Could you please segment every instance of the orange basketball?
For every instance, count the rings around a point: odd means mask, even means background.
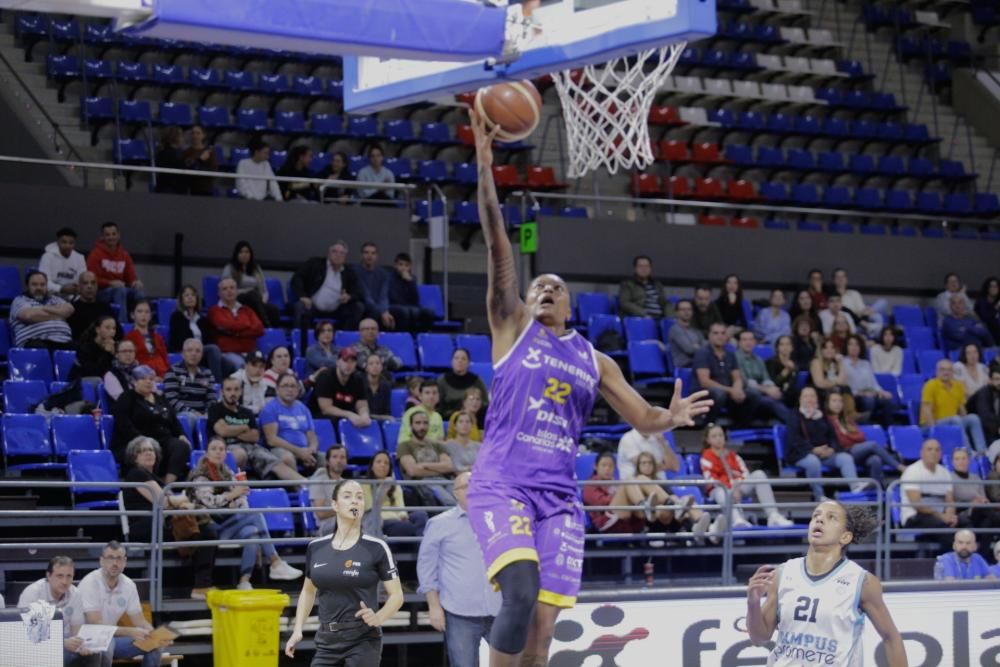
[[[498,140],[508,142],[518,141],[527,137],[538,126],[541,117],[542,101],[541,96],[531,81],[521,81],[501,83],[479,89],[474,100],[474,107],[479,115],[485,119],[488,128],[498,124],[501,128],[497,135]]]

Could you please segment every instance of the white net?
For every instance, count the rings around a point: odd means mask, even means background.
[[[634,168],[644,168],[653,162],[654,156],[649,134],[648,116],[657,91],[671,73],[686,45],[681,42],[659,48],[647,50],[631,56],[614,59],[603,65],[588,66],[580,70],[565,70],[552,74],[561,102],[566,125],[569,156],[568,176],[578,178],[603,165],[612,174]]]

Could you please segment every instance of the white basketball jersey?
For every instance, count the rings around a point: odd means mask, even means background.
[[[768,658],[768,665],[778,667],[826,666],[845,667],[863,667],[862,640],[865,618],[860,608],[861,589],[867,572],[860,566],[846,558],[829,573],[819,578],[811,577],[806,570],[804,557],[788,560],[781,568],[778,582],[777,629],[774,639],[775,645]]]

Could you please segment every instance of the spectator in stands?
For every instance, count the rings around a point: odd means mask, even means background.
[[[390,537],[417,537],[423,535],[428,516],[424,511],[407,511],[403,490],[397,483],[388,452],[380,451],[372,456],[365,475],[367,479],[379,481],[377,484],[363,484],[366,508],[373,512],[380,508],[379,515],[381,522],[381,533]]]
[[[74,347],[71,328],[66,320],[73,314],[73,306],[62,298],[48,292],[47,278],[44,273],[36,270],[29,270],[25,282],[25,292],[14,299],[10,306],[9,320],[14,346],[21,347],[55,349],[70,349]]]
[[[412,414],[422,412],[427,415],[429,420],[427,438],[439,442],[445,441],[442,416],[436,411],[439,403],[439,390],[437,384],[433,381],[424,379],[420,382],[419,391],[419,404],[407,409],[404,413],[397,443],[401,443],[409,440],[411,436],[409,430]]]
[[[887,306],[884,300],[879,300],[871,306],[866,305],[863,298],[858,291],[848,288],[848,276],[845,268],[837,268],[833,270],[832,279],[834,287],[833,293],[840,296],[843,308],[851,315],[855,323],[861,326],[869,336],[874,337],[882,328],[884,321],[883,312]]]
[[[266,360],[262,352],[256,350],[245,355],[245,366],[231,376],[241,382],[241,394],[240,405],[255,415],[259,415],[268,399],[268,387],[264,380],[265,372],[267,367]]]
[[[784,310],[785,298],[783,290],[776,288],[771,291],[768,307],[760,310],[755,320],[753,329],[758,339],[764,344],[775,345],[780,336],[787,336],[791,334],[791,320],[789,314]]]
[[[852,455],[841,449],[833,428],[820,409],[818,395],[814,387],[806,387],[801,390],[799,397],[799,409],[793,414],[785,433],[785,463],[801,468],[807,478],[822,478],[822,467],[824,463],[838,469],[842,478],[849,480],[857,480],[856,467]],[[809,483],[816,502],[825,499],[822,485],[818,483]],[[851,485],[851,491],[861,491],[866,485],[862,482],[853,481]]]
[[[613,486],[585,485],[582,490],[583,504],[590,506],[616,506],[641,505],[645,499],[641,494],[640,485],[617,485]],[[643,533],[646,527],[644,513],[640,510],[591,510],[589,512],[592,524],[598,533]],[[609,452],[602,452],[597,458],[590,481],[610,481],[615,479],[615,456]],[[631,502],[628,496],[630,489],[637,502]]]
[[[267,369],[261,378],[268,398],[277,396],[278,382],[279,378],[286,373],[295,376],[291,368],[291,353],[287,346],[280,345],[272,348],[267,357]],[[303,383],[296,378],[299,384],[299,398],[305,395],[305,389]]]
[[[435,517],[427,523],[423,538],[420,543],[417,565],[419,584],[418,592],[426,596],[429,609],[429,620],[434,629],[443,632],[450,665],[454,667],[471,667],[479,665],[479,647],[482,640],[488,640],[494,619],[500,609],[502,598],[489,582],[467,511],[468,473],[460,473],[455,479],[453,487],[458,506]]]
[[[321,173],[321,177],[333,181],[351,181],[355,180],[349,169],[348,156],[342,152],[335,152],[332,157],[330,165]],[[332,202],[345,204],[351,202],[353,190],[345,187],[328,184],[322,192],[323,202],[327,203]]]
[[[786,335],[778,338],[775,344],[775,354],[764,363],[771,380],[781,392],[784,404],[789,407],[797,406],[798,396],[798,368],[792,355],[794,349],[791,337]]]
[[[827,299],[827,307],[819,312],[819,315],[822,326],[823,335],[830,336],[834,329],[834,323],[840,316],[844,317],[848,324],[850,334],[856,333],[856,326],[853,317],[843,309],[841,297],[838,293],[833,293]]]
[[[679,473],[681,469],[680,462],[672,447],[661,433],[656,433],[649,435],[644,435],[635,429],[631,429],[622,435],[618,443],[616,464],[622,479],[633,479],[636,475],[639,454],[651,454],[655,463],[655,470],[650,476],[655,479],[666,480],[666,472]]]
[[[367,318],[359,323],[359,340],[353,346],[357,354],[359,367],[366,367],[367,358],[373,354],[379,356],[383,363],[383,374],[387,380],[391,382],[393,372],[398,371],[404,363],[388,346],[378,344],[379,326],[375,319]]]
[[[860,335],[852,335],[847,338],[846,349],[847,353],[843,360],[843,370],[856,405],[860,412],[868,413],[868,421],[880,424],[886,428],[891,425],[894,406],[893,396],[879,385],[869,361],[865,359],[865,341]]]
[[[792,356],[799,371],[809,371],[811,365],[817,354],[820,345],[824,342],[822,335],[814,329],[811,321],[807,315],[799,315],[793,322],[792,328],[793,332],[793,345]]]
[[[71,301],[74,311],[67,321],[70,326],[74,340],[79,340],[84,331],[101,316],[114,315],[112,308],[108,303],[98,300],[97,278],[92,271],[85,271],[80,275],[77,297]]]
[[[706,340],[702,331],[693,325],[694,306],[693,301],[686,299],[681,299],[676,303],[675,322],[670,328],[668,334],[668,343],[672,361],[675,368],[690,368],[695,354],[705,345]]]
[[[269,180],[275,176],[269,161],[271,149],[259,136],[251,137],[248,147],[250,152],[250,157],[242,159],[237,163],[236,174],[240,177],[236,178],[236,189],[240,196],[245,199],[261,201],[268,199],[279,201],[284,201],[277,181]]]
[[[189,481],[197,483],[216,482],[219,486],[200,486],[187,489],[188,497],[196,509],[224,510],[248,508],[247,497],[250,493],[250,486],[230,484],[236,480],[234,473],[226,464],[227,447],[222,438],[212,437],[206,446],[204,455],[190,474]],[[291,566],[278,555],[274,544],[268,543],[252,544],[243,544],[239,572],[238,590],[252,590],[251,579],[258,560],[269,565],[268,577],[273,581],[285,581],[299,579],[304,572]],[[217,524],[218,539],[224,540],[235,539],[246,540],[271,538],[263,513],[258,512],[211,515],[213,522]]]
[[[193,338],[202,344],[203,352],[202,364],[210,370],[216,382],[220,382],[227,375],[239,367],[226,364],[224,369],[222,353],[218,345],[213,343],[214,333],[209,319],[202,315],[202,300],[197,288],[190,284],[185,284],[177,297],[175,310],[170,314],[167,348],[169,352],[181,352],[186,341]]]
[[[692,366],[694,373],[692,390],[704,389],[708,391],[714,403],[704,419],[709,422],[715,421],[722,408],[726,408],[729,416],[734,423],[747,424],[753,417],[760,403],[760,395],[746,393],[744,382],[734,354],[725,347],[729,330],[724,323],[718,322],[711,325],[709,332],[709,342],[695,354]]]
[[[371,419],[362,377],[357,372],[357,358],[353,348],[346,347],[340,350],[335,370],[322,373],[318,378],[313,394],[313,411],[316,417],[327,417],[333,424],[339,419],[346,419],[357,428],[365,428],[371,425]]]
[[[125,335],[125,339],[131,340],[134,344],[136,349],[136,358],[139,364],[146,365],[154,370],[159,380],[168,372],[170,366],[166,344],[161,335],[155,331],[151,323],[152,315],[150,303],[144,299],[136,302],[132,315],[134,328]]]
[[[959,516],[960,522],[979,528],[1000,528],[1000,512],[997,508],[983,507],[990,501],[981,477],[977,472],[970,470],[970,451],[960,447],[952,450],[951,459],[955,502],[959,504]]]
[[[181,426],[173,409],[164,397],[154,391],[155,372],[147,366],[139,365],[132,372],[132,388],[122,393],[114,410],[114,435],[111,448],[118,461],[127,467],[131,462],[127,461],[126,448],[134,439],[143,436],[156,440],[162,452],[162,457],[158,455],[157,474],[169,484],[186,476],[191,445]]]
[[[279,377],[277,383],[277,398],[266,403],[259,416],[259,422],[264,433],[265,443],[285,464],[294,469],[299,462],[303,468],[311,471],[317,464],[318,443],[312,417],[307,407],[298,400],[300,384],[297,378],[291,372],[284,372]]]
[[[348,464],[348,456],[346,448],[342,445],[335,443],[325,452],[325,466],[319,466],[309,479],[323,482],[308,485],[310,502],[315,516],[318,521],[318,531],[320,535],[332,535],[336,530],[336,513],[331,507],[334,489],[338,483],[344,479]]]
[[[208,309],[208,317],[226,368],[226,373],[230,374],[242,367],[246,354],[256,349],[258,340],[264,333],[264,325],[254,310],[240,303],[237,298],[237,282],[232,278],[222,278],[218,284],[219,302]]]
[[[421,405],[420,394],[421,394],[420,390],[424,380],[418,376],[411,376],[406,379],[405,385],[407,392],[407,396],[405,402],[406,409]]]
[[[822,335],[822,323],[819,316],[820,309],[816,306],[814,300],[810,291],[806,289],[799,291],[796,296],[796,300],[791,307],[790,312],[790,316],[793,322],[792,331],[796,330],[794,322],[801,316],[806,316],[812,325],[814,339]]]
[[[195,509],[194,505],[184,493],[166,494],[163,487],[170,483],[156,474],[161,453],[159,444],[153,438],[138,436],[129,442],[126,451],[126,472],[123,481],[145,485],[138,487],[127,487],[122,490],[124,508],[128,511],[150,512],[155,505],[165,509]],[[191,556],[194,584],[190,598],[204,600],[208,591],[212,588],[212,572],[217,546],[193,547]],[[177,528],[177,521],[170,521],[164,526],[165,540],[186,541],[197,535],[206,540],[219,539],[214,527],[208,523],[199,526],[196,534],[185,534]],[[149,516],[129,517],[128,540],[136,542],[151,542],[153,533],[153,517]]]
[[[701,475],[706,479],[716,484],[705,488],[706,493],[722,508],[727,504],[726,489],[732,491],[733,517],[733,528],[747,527],[752,525],[743,513],[739,506],[744,498],[756,498],[763,506],[769,528],[790,526],[793,522],[784,516],[777,507],[773,490],[767,479],[767,474],[762,470],[756,470],[751,473],[742,457],[726,447],[727,441],[726,433],[723,427],[712,424],[705,429],[703,439],[703,447],[700,458]]]
[[[372,145],[368,151],[369,164],[359,170],[356,179],[359,183],[386,184],[395,183],[395,175],[391,170],[384,166],[385,155],[383,149],[377,145]],[[374,201],[395,200],[395,190],[383,188],[371,187],[357,189],[357,196],[364,200]]]
[[[968,297],[966,288],[957,273],[948,273],[945,277],[945,289],[937,295],[935,302],[935,307],[937,312],[939,325],[943,322],[944,318],[951,314],[952,310],[951,300],[953,296],[959,296],[966,304],[965,312],[971,312],[974,306],[970,298]]]
[[[127,561],[127,551],[118,541],[110,541],[102,549],[98,569],[87,574],[80,582],[78,589],[86,623],[92,624],[117,626],[108,654],[120,659],[141,657],[141,667],[158,667],[161,663],[161,647],[148,652],[143,651],[134,645],[134,641],[146,639],[154,629],[144,615],[136,584],[124,572]],[[127,616],[130,623],[127,627],[117,625],[122,616]],[[147,508],[151,501],[146,501]]]
[[[815,309],[818,312],[827,308],[827,291],[823,283],[823,273],[818,269],[813,268],[809,272],[807,278],[807,290],[810,296]]]
[[[880,482],[884,479],[883,465],[894,469],[901,474],[906,467],[883,446],[872,440],[858,427],[856,414],[853,401],[837,391],[828,393],[825,404],[827,417],[834,431],[839,447],[853,457],[856,467],[863,466],[867,476]]]
[[[964,294],[953,294],[950,300],[950,313],[943,318],[941,325],[941,338],[945,352],[961,348],[968,344],[976,344],[984,348],[993,346],[994,342],[986,326],[976,320],[967,305],[968,299]]]
[[[297,145],[290,149],[283,165],[279,170],[277,175],[281,177],[298,178],[314,178],[310,169],[313,158],[313,151],[307,145]],[[307,201],[314,202],[319,200],[318,190],[314,184],[307,182],[295,182],[285,181],[280,183],[281,192],[285,201]]]
[[[981,321],[988,329],[994,341],[1000,341],[1000,278],[992,276],[984,280],[978,297],[975,302],[974,311]]]
[[[697,287],[694,292],[694,308],[692,322],[693,327],[700,330],[707,338],[711,324],[723,322],[722,317],[717,305],[712,301],[711,297],[712,291],[710,287],[702,285]]]
[[[847,339],[853,334],[850,327],[847,313],[841,312],[835,317],[829,339],[834,345],[838,353],[842,355],[846,354],[846,349]]]
[[[816,355],[810,365],[810,382],[823,396],[830,391],[838,391],[850,394],[850,387],[848,383],[846,370],[842,357],[831,340],[825,340],[819,348]]]
[[[474,386],[468,388],[465,392],[461,409],[453,413],[449,419],[447,434],[448,439],[454,437],[456,433],[455,424],[458,415],[464,412],[473,415],[474,421],[469,437],[474,440],[478,441],[482,441],[482,431],[484,424],[486,410],[485,410],[482,390]]]
[[[997,579],[1000,579],[1000,540],[999,540],[993,544],[993,555],[995,563],[994,565],[990,566],[989,571],[992,576]]]
[[[118,225],[110,220],[101,225],[102,234],[87,258],[87,269],[95,274],[99,290],[98,298],[104,302],[119,305],[119,320],[122,324],[126,323],[130,311],[129,304],[144,299],[143,284],[138,277],[134,263],[130,255],[121,244],[121,237]]]
[[[903,366],[903,350],[897,343],[897,337],[896,330],[891,327],[884,327],[878,335],[878,345],[873,345],[869,351],[869,356],[872,367],[873,373],[887,373],[898,377],[902,374]]]
[[[941,463],[941,445],[936,439],[927,439],[922,445],[920,459],[907,467],[901,477],[901,505],[900,520],[904,528],[927,528],[934,529],[953,528],[959,526],[959,519],[954,505],[954,487],[951,474]],[[935,534],[916,537],[925,541],[938,542],[946,549],[949,542],[947,535]]]
[[[1000,456],[995,456],[991,461],[991,470],[987,477],[987,481],[996,482],[1000,481]],[[996,504],[1000,503],[1000,486],[996,485],[990,485],[985,488],[990,503]]]
[[[111,371],[114,363],[117,340],[117,322],[113,316],[108,315],[100,318],[92,324],[80,339],[75,361],[70,373],[70,380],[78,379],[97,385],[107,373]]]
[[[743,292],[739,278],[736,274],[730,274],[725,278],[723,287],[719,297],[714,301],[723,321],[727,326],[727,333],[730,339],[737,337],[740,331],[749,328],[749,323],[743,307]]]
[[[62,227],[56,233],[56,241],[52,242],[45,247],[37,269],[46,275],[49,293],[69,299],[78,294],[80,276],[87,271],[86,261],[82,254],[75,250],[77,237],[76,231],[69,227]]]
[[[1000,414],[1000,364],[995,363],[990,366],[990,382],[969,399],[968,405],[973,413],[977,415],[980,419],[984,435],[989,444],[987,455],[991,462],[1000,457]]]
[[[207,431],[211,437],[223,439],[239,470],[251,469],[258,479],[270,479],[274,477],[285,480],[300,481],[304,479],[294,468],[285,464],[268,449],[260,444],[260,433],[254,413],[240,404],[242,387],[241,380],[234,376],[225,379],[222,384],[222,400],[209,405],[207,416]]]
[[[965,389],[966,396],[971,397],[980,389],[989,383],[989,372],[985,364],[980,361],[982,357],[980,347],[974,343],[969,343],[961,347],[958,360],[953,366],[955,379],[962,384]]]
[[[472,387],[479,388],[481,397],[485,397],[483,402],[488,404],[488,390],[482,379],[476,374],[469,370],[470,362],[470,356],[468,350],[461,348],[456,348],[451,359],[451,370],[442,374],[437,378],[440,400],[440,411],[444,419],[449,419],[454,412],[460,410],[465,399],[465,392]]]
[[[79,629],[85,622],[81,598],[78,589],[72,584],[74,577],[74,561],[66,556],[57,555],[49,560],[45,577],[30,584],[21,592],[17,604],[17,608],[25,608],[37,601],[44,601],[62,613],[63,631],[63,663],[65,667],[100,667],[104,656],[100,653],[93,653],[84,647],[84,642],[79,636]],[[4,605],[0,599],[0,609]]]
[[[967,448],[974,446],[977,452],[985,453],[987,449],[982,425],[978,415],[967,413],[965,391],[963,385],[955,380],[952,362],[945,357],[936,363],[936,376],[925,383],[922,390],[920,425],[928,429],[938,424],[950,424],[960,426],[963,434],[963,445]]]
[[[392,419],[391,401],[392,387],[391,383],[385,379],[382,359],[377,355],[369,355],[363,370],[363,384],[365,392],[365,398],[372,418],[382,420]]]
[[[968,529],[962,529],[955,532],[952,547],[952,551],[937,557],[934,570],[934,579],[947,581],[964,580],[994,579],[984,558],[977,553],[978,545],[975,533]]]
[[[470,471],[474,464],[480,448],[481,442],[472,438],[471,433],[476,424],[474,415],[460,411],[454,414],[455,418],[454,424],[455,428],[455,434],[449,437],[444,445],[457,471]]]
[[[306,371],[314,385],[322,373],[337,368],[338,350],[333,344],[335,332],[334,324],[329,321],[320,321],[315,324],[314,333],[316,342],[306,349]]]
[[[167,126],[162,129],[160,135],[160,148],[155,155],[155,165],[159,168],[182,170],[188,168],[184,158],[183,131],[178,126]],[[187,194],[190,187],[190,178],[184,175],[165,173],[156,173],[154,176],[156,192],[163,193]]]
[[[652,261],[647,255],[639,255],[633,259],[633,276],[619,284],[619,309],[622,316],[629,316],[646,317],[657,319],[669,316],[669,303],[665,296],[665,288],[663,284],[652,277]]]
[[[746,393],[755,395],[758,402],[758,411],[774,417],[783,423],[787,423],[789,416],[789,411],[783,402],[783,394],[780,388],[771,380],[763,360],[755,354],[756,338],[753,332],[749,330],[742,330],[738,337],[738,347],[735,353],[736,361],[744,383]]]
[[[135,345],[131,340],[119,340],[116,346],[115,358],[109,371],[103,375],[104,392],[108,399],[113,412],[118,400],[124,392],[131,388],[133,371],[138,365],[136,361]]]
[[[163,390],[164,396],[179,418],[187,421],[192,433],[198,419],[207,415],[209,404],[217,400],[213,374],[200,366],[203,354],[201,343],[195,339],[187,339],[182,349],[182,358],[179,363],[172,365],[164,377]]]
[[[316,318],[333,319],[341,329],[353,329],[357,327],[364,310],[357,279],[352,269],[346,265],[348,250],[346,242],[339,240],[330,245],[325,258],[316,257],[308,259],[295,272],[291,281],[291,290],[294,300],[294,325],[299,328],[303,337],[301,349],[307,349],[306,332]]]
[[[401,440],[397,447],[397,458],[406,479],[445,479],[455,472],[455,467],[443,444],[443,438],[431,436],[429,432],[430,421],[426,411],[412,408],[404,418],[404,423],[408,426],[405,440]],[[456,501],[447,486],[443,485],[410,487],[420,499],[419,505],[455,505]]]
[[[195,124],[190,130],[191,142],[182,155],[185,169],[209,172],[219,172],[218,158],[214,149],[205,143],[206,135],[203,127]],[[188,177],[189,185],[189,190],[192,195],[205,196],[211,196],[215,195],[214,186],[214,179],[210,176],[199,176],[197,177]]]
[[[230,260],[223,268],[221,278],[233,278],[237,284],[237,299],[240,303],[249,307],[258,315],[265,327],[278,327],[280,323],[280,310],[270,302],[270,295],[265,276],[260,265],[256,262],[252,246],[247,242],[242,240],[236,243]]]
[[[625,485],[624,505],[632,504],[641,506],[640,516],[645,519],[645,529],[651,532],[693,532],[696,545],[703,544],[706,531],[709,531],[709,537],[713,544],[717,543],[726,521],[720,516],[709,530],[711,519],[708,513],[691,507],[694,503],[694,497],[690,495],[680,497],[670,492],[669,488],[657,483],[657,463],[652,453],[642,452],[636,458],[635,475],[631,477],[622,476],[622,480],[633,480],[643,482],[655,482],[650,484]],[[607,459],[600,462],[603,468],[602,475],[607,473]],[[655,506],[676,506],[676,509],[653,509]],[[653,540],[649,546],[663,546]],[[613,475],[613,459],[610,467]]]
[[[395,319],[390,311],[389,304],[389,295],[390,273],[386,268],[379,266],[377,246],[371,242],[366,242],[361,247],[361,262],[354,268],[361,290],[361,295],[365,308],[365,317],[378,321],[389,330],[395,329]]]
[[[412,258],[406,253],[399,253],[395,258],[389,284],[389,297],[390,311],[394,317],[397,329],[413,332],[426,331],[432,327],[435,315],[433,311],[420,305],[418,284],[412,272]]]

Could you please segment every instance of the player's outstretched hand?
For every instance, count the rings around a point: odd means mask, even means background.
[[[470,118],[470,123],[475,139],[477,160],[480,165],[488,167],[492,166],[493,160],[492,145],[501,126],[496,125],[490,130],[487,129],[485,119],[480,116],[474,109],[470,108],[469,112]]]
[[[378,618],[374,611],[370,608],[362,601],[360,602],[361,609],[355,614],[355,618],[359,618],[371,627],[379,627],[380,623]]]
[[[285,647],[285,654],[290,658],[294,658],[295,650],[296,645],[303,639],[303,635],[301,631],[295,631],[288,640]]]
[[[774,565],[764,565],[757,569],[753,576],[749,579],[747,590],[749,599],[758,603],[767,591],[773,582],[774,574],[776,569]]]
[[[713,404],[707,391],[698,391],[685,398],[682,397],[682,381],[678,378],[675,382],[673,395],[669,405],[669,410],[672,417],[672,427],[678,427],[693,426],[695,417],[708,412]]]

